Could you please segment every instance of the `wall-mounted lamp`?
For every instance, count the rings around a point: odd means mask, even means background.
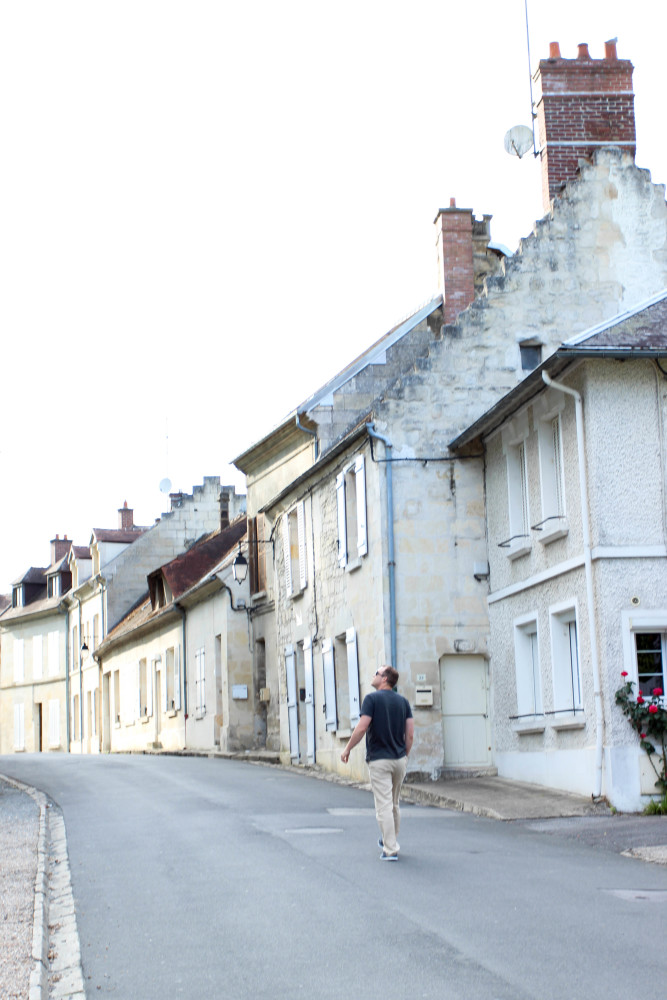
[[[240,585],[246,580],[248,572],[248,563],[241,551],[241,547],[239,542],[239,549],[232,567],[234,580]]]
[[[81,651],[82,653],[86,653],[90,650],[86,642],[84,641],[81,647]]]
[[[488,562],[474,562],[473,573],[475,580],[480,581],[484,579],[488,581],[490,573]]]

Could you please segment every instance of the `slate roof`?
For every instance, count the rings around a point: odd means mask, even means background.
[[[92,559],[89,546],[77,546],[73,545],[70,551],[70,555],[77,559]]]
[[[39,585],[41,584],[46,585],[46,579],[45,575],[48,568],[42,568],[30,567],[23,576],[11,582],[13,586],[21,584],[34,584]]]
[[[123,529],[105,529],[93,528],[92,539],[99,542],[108,542],[130,544],[135,541],[148,529],[138,527],[131,530]]]

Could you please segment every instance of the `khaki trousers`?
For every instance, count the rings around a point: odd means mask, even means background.
[[[381,833],[384,853],[394,855],[400,850],[397,841],[400,826],[400,813],[399,802],[400,790],[407,770],[407,756],[397,759],[382,759],[369,762],[370,781],[375,801],[376,816]]]

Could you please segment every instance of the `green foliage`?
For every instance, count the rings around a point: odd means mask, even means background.
[[[640,692],[635,696],[633,691],[634,682],[625,680],[627,673],[623,672],[624,683],[615,693],[616,703],[621,709],[640,738],[640,745],[647,755],[657,778],[655,785],[663,796],[663,801],[650,804],[667,810],[667,778],[665,769],[667,734],[667,710],[664,703],[663,690],[656,687],[650,697],[645,696]]]
[[[667,793],[659,800],[651,800],[647,805],[643,811],[644,815],[667,815]]]

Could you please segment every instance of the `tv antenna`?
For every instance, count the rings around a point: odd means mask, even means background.
[[[169,457],[168,418],[165,418],[165,450],[166,470],[168,473]],[[167,476],[160,481],[159,488],[163,494],[169,494],[171,490],[172,486],[171,480]]]
[[[531,113],[531,128],[521,125],[513,126],[504,136],[504,147],[507,152],[520,158],[532,148],[534,157],[538,156],[535,139],[535,118],[532,83],[529,28],[528,15],[528,0],[524,0],[527,48]]]

